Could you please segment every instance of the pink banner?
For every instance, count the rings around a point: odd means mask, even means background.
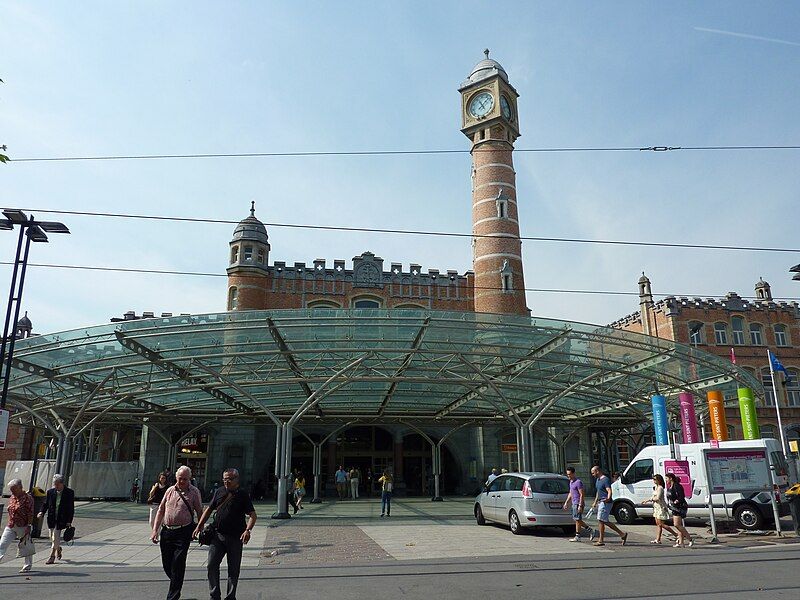
[[[689,461],[683,460],[665,460],[664,463],[665,473],[674,473],[679,480],[684,490],[687,501],[690,501],[693,495],[693,489],[690,471]]]
[[[692,394],[683,391],[679,396],[680,411],[682,424],[683,443],[697,443],[701,442],[699,433]]]

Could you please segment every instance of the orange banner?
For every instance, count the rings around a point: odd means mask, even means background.
[[[709,409],[709,417],[712,434],[712,438],[721,441],[725,441],[729,440],[724,405],[724,397],[722,392],[715,390],[707,392],[707,397]]]

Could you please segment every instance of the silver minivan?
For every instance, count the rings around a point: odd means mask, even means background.
[[[508,524],[513,534],[519,534],[527,527],[540,527],[545,526],[560,527],[569,532],[574,532],[574,525],[569,508],[565,511],[563,507],[569,492],[569,479],[565,476],[553,473],[533,472],[515,472],[500,475],[485,487],[482,493],[475,498],[474,515],[478,525],[483,525],[490,521],[503,524]]]

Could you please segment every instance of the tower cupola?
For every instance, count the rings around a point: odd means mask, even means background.
[[[239,267],[267,270],[270,246],[268,240],[268,234],[265,226],[255,215],[255,201],[251,203],[250,215],[239,223],[235,229],[230,245],[229,265],[228,270]]]
[[[755,295],[757,301],[772,301],[772,297],[770,284],[762,279],[764,278],[759,278],[759,281],[755,285]]]

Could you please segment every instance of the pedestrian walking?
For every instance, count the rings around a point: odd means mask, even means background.
[[[389,517],[391,510],[391,501],[393,490],[393,479],[388,470],[384,470],[382,477],[378,478],[378,482],[381,486],[381,517]]]
[[[575,536],[568,541],[572,542],[580,542],[580,537],[582,532],[588,532],[590,541],[594,538],[594,530],[583,521],[582,515],[585,504],[585,487],[581,480],[576,476],[574,467],[570,466],[566,468],[566,474],[570,481],[569,486],[569,495],[563,506],[565,511],[570,503],[571,507],[572,518],[575,523]]]
[[[346,496],[347,488],[347,473],[341,464],[335,474],[335,480],[337,492],[340,500],[344,500]]]
[[[221,600],[222,594],[220,584],[220,566],[224,556],[227,560],[227,583],[225,600],[235,600],[241,564],[243,546],[250,541],[251,533],[256,523],[257,517],[250,495],[240,486],[238,469],[230,468],[223,472],[223,488],[218,489],[199,521],[192,537],[197,538],[212,512],[216,511],[214,522],[216,531],[209,548],[207,570],[210,596],[210,600]]]
[[[350,472],[350,481],[351,495],[353,499],[359,499],[359,491],[360,473],[359,469],[354,467]]]
[[[294,492],[296,500],[296,506],[295,511],[303,509],[302,503],[303,499],[306,494],[305,483],[305,479],[302,471],[298,471],[296,477],[294,481]]]
[[[685,527],[684,522],[688,509],[688,504],[685,497],[685,491],[677,476],[673,473],[667,473],[666,476],[667,483],[666,498],[672,517],[673,525],[678,532],[676,542],[673,547],[683,547],[685,539],[688,539],[688,546],[691,547],[694,545],[693,539]]]
[[[152,530],[155,521],[155,517],[161,502],[168,487],[168,478],[166,472],[159,473],[159,475],[157,480],[149,491],[147,502],[149,506],[149,524]]]
[[[609,479],[597,465],[591,468],[591,475],[596,478],[596,484],[597,494],[592,507],[597,509],[597,517],[599,524],[599,534],[598,541],[593,544],[596,546],[605,546],[605,528],[609,527],[619,535],[623,546],[626,544],[628,535],[615,525],[609,522],[612,503],[612,496],[611,483]]]
[[[62,560],[61,538],[63,530],[71,526],[74,516],[74,491],[65,486],[63,475],[56,474],[53,478],[53,487],[47,491],[45,503],[37,517],[41,518],[46,515],[51,545],[51,553],[45,564],[53,564],[56,559]]]
[[[499,475],[498,470],[497,468],[492,468],[491,472],[487,478],[485,485],[486,486],[488,487]]]
[[[199,518],[203,511],[200,491],[189,483],[193,474],[188,467],[182,466],[175,471],[177,483],[167,489],[157,512],[151,536],[152,542],[160,544],[160,548],[163,568],[170,582],[166,600],[176,600],[180,598],[185,572],[186,561],[193,533],[195,529],[195,514]]]
[[[8,483],[11,494],[7,508],[8,518],[7,523],[0,538],[0,562],[14,541],[22,542],[30,538],[32,531],[32,526],[34,515],[34,502],[32,496],[24,490],[21,479],[13,479]],[[32,567],[32,555],[26,555],[24,559],[24,564],[19,573],[28,573]]]
[[[649,543],[661,545],[663,532],[665,530],[677,538],[677,534],[668,524],[671,520],[671,515],[665,497],[665,482],[663,477],[659,473],[653,476],[654,490],[651,499],[643,501],[643,504],[651,504],[653,507],[653,514],[656,524],[656,538]]]

